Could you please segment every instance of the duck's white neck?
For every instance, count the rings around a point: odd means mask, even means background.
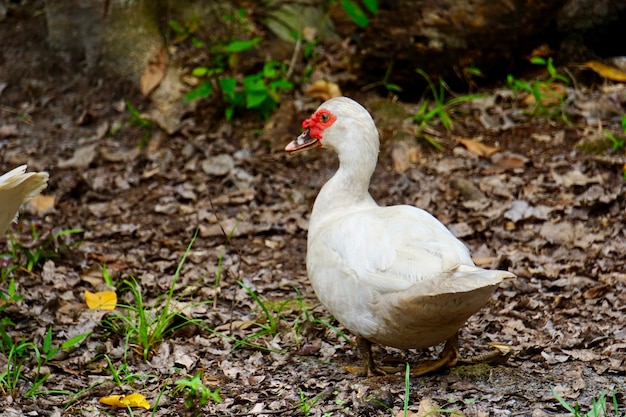
[[[374,148],[360,147],[356,149],[338,149],[339,161],[339,168],[333,176],[322,188],[316,199],[311,216],[311,227],[320,222],[327,216],[333,216],[347,214],[347,212],[377,205],[368,191],[371,177],[376,167],[378,147]]]

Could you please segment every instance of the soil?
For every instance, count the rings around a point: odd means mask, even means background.
[[[12,278],[22,299],[5,308],[1,317],[12,341],[31,340],[40,347],[49,328],[55,347],[77,334],[92,332],[83,342],[54,356],[39,373],[50,375],[34,397],[24,395],[38,375],[34,355],[22,357],[23,375],[16,390],[0,395],[0,408],[5,416],[109,415],[127,412],[98,403],[101,396],[137,392],[145,396],[157,415],[239,415],[386,416],[399,414],[405,402],[405,373],[363,378],[343,369],[360,361],[351,336],[318,302],[308,282],[305,267],[307,217],[317,192],[336,168],[336,157],[329,151],[315,151],[290,157],[281,150],[299,131],[299,124],[320,102],[298,94],[286,100],[267,124],[251,113],[226,124],[211,108],[187,115],[179,132],[169,136],[155,127],[137,127],[126,108],[126,100],[141,110],[149,106],[132,87],[106,74],[87,73],[62,61],[45,46],[45,18],[11,15],[0,26],[0,173],[26,163],[30,170],[48,170],[51,179],[43,195],[54,197],[52,207],[32,203],[0,246],[4,268],[18,261],[20,266],[0,284],[5,293]],[[460,333],[462,359],[491,353],[494,343],[510,355],[503,364],[466,364],[428,376],[410,379],[408,410],[416,411],[426,398],[440,407],[473,416],[538,416],[569,415],[552,392],[585,411],[602,392],[617,402],[620,415],[626,412],[624,396],[626,369],[626,274],[623,267],[626,250],[623,151],[592,156],[575,145],[598,132],[597,126],[616,126],[615,113],[602,113],[595,119],[579,111],[572,125],[526,116],[509,106],[505,109],[514,126],[501,130],[486,128],[475,108],[468,117],[456,119],[452,134],[436,125],[443,152],[397,134],[411,132],[415,125],[389,115],[395,110],[414,111],[416,105],[383,99],[371,92],[350,94],[370,108],[383,133],[381,157],[371,185],[371,193],[382,205],[413,204],[432,212],[467,244],[479,266],[512,270],[519,278],[501,285],[485,308],[469,320]],[[137,305],[124,280],[138,283],[147,312],[157,313],[166,308],[164,296],[174,284],[172,307],[195,322],[167,332],[144,361],[141,348],[111,323],[114,313],[88,310],[83,293],[107,289],[101,272],[104,265],[118,288],[119,304]],[[220,392],[221,402],[211,401],[196,411],[188,411],[174,381],[195,375],[200,370],[205,385]],[[376,346],[376,361],[404,366],[436,357],[442,345],[422,351],[404,351]],[[613,93],[594,86],[580,101],[595,103]],[[29,272],[25,253],[45,248],[42,257]],[[500,149],[491,155],[478,156],[477,143]],[[197,230],[197,237],[178,275],[176,270]],[[4,341],[0,372],[8,369],[7,345]]]

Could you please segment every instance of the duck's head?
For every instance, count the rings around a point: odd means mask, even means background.
[[[322,147],[335,150],[340,156],[357,153],[359,154],[365,152],[377,156],[379,148],[379,138],[377,129],[371,116],[365,108],[355,101],[346,97],[338,97],[327,100],[313,113],[311,117],[303,121],[302,126],[304,130],[299,136],[285,147],[285,152],[293,153],[314,147]]]

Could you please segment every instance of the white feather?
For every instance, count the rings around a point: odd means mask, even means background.
[[[9,225],[16,217],[20,206],[31,199],[46,187],[48,178],[48,174],[44,172],[36,173],[26,173],[26,165],[22,165],[0,176],[0,236],[5,233]]]

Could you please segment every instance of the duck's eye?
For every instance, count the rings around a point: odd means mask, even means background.
[[[321,113],[319,117],[320,122],[325,123],[329,121],[330,117],[328,114],[329,113]]]

